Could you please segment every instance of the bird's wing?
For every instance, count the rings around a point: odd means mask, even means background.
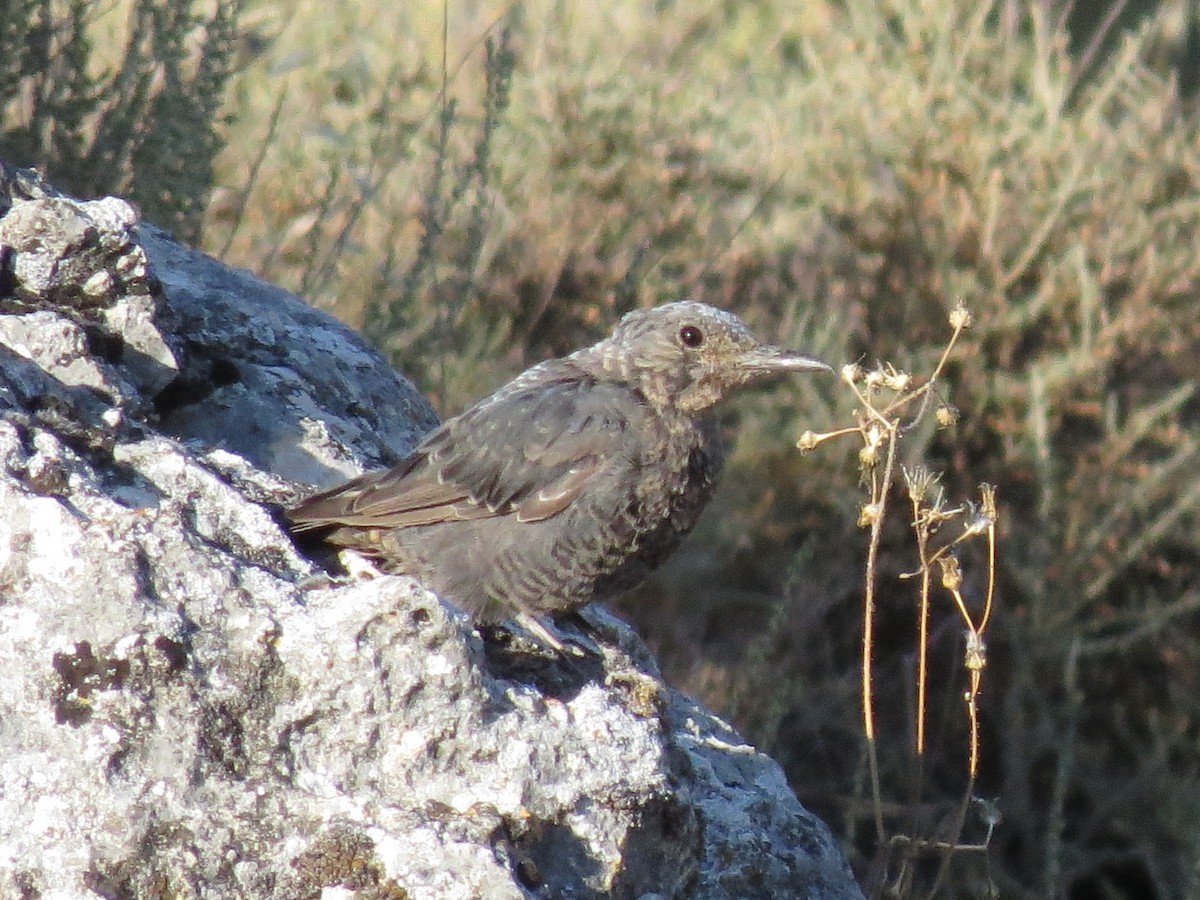
[[[558,514],[584,493],[604,467],[629,457],[645,433],[634,424],[645,412],[630,390],[619,385],[582,381],[575,377],[548,382],[541,380],[513,385],[444,424],[419,446],[412,456],[391,470],[367,474],[309,499],[290,513],[294,527],[301,530],[332,525],[391,528],[497,516],[514,516],[519,521],[538,521]]]

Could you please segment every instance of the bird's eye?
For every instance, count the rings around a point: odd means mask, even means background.
[[[686,346],[690,348],[697,348],[702,345],[704,338],[704,334],[698,327],[691,325],[685,325],[680,329],[679,336],[680,341]]]

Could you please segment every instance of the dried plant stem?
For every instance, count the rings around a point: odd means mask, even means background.
[[[861,675],[861,701],[874,824],[879,845],[903,851],[891,871],[883,874],[888,890],[907,897],[914,888],[916,854],[930,850],[942,856],[929,897],[934,897],[947,875],[954,852],[974,846],[961,843],[960,838],[972,803],[981,754],[979,700],[987,657],[984,635],[992,613],[995,585],[996,540],[995,527],[997,516],[994,487],[981,485],[981,503],[946,507],[935,476],[925,469],[903,470],[912,509],[911,527],[916,537],[919,568],[901,579],[919,575],[915,755],[920,768],[927,749],[927,717],[933,564],[941,570],[941,585],[950,596],[967,632],[964,661],[969,683],[963,694],[969,731],[966,767],[966,786],[961,801],[945,820],[949,824],[951,838],[937,840],[900,834],[888,837],[884,811],[875,709],[874,662],[876,640],[879,558],[890,490],[896,475],[897,447],[902,436],[926,415],[937,383],[963,331],[971,324],[970,314],[960,304],[949,315],[952,332],[931,375],[920,387],[910,388],[911,376],[884,364],[869,373],[853,363],[842,369],[842,379],[854,392],[859,404],[857,426],[822,434],[804,433],[797,445],[806,451],[831,438],[857,431],[864,442],[859,457],[870,497],[860,512],[859,525],[870,528],[864,579]],[[985,535],[987,540],[987,589],[977,622],[963,595],[963,577],[955,549],[968,540]],[[933,548],[932,540],[944,522],[961,521],[962,532]],[[913,779],[912,809],[919,808],[924,778],[919,767]],[[886,403],[879,402],[880,392],[891,390],[896,394]],[[906,420],[900,414],[916,404],[916,413]],[[996,817],[989,819],[989,838]],[[939,409],[938,422],[947,421]],[[987,841],[974,848],[986,850]],[[918,828],[916,818],[909,827]]]
[[[926,565],[922,565],[920,576],[921,580],[919,590],[919,619],[916,716],[917,715],[915,748],[918,758],[923,757],[925,752],[925,732],[927,713],[927,702],[926,698],[928,671],[928,632],[930,597],[930,568]],[[920,510],[920,501],[913,497],[914,523],[917,537],[919,558],[926,559],[929,534],[928,526],[923,520]]]
[[[868,748],[871,785],[877,837],[882,844],[886,839],[886,831],[884,826],[882,796],[875,735],[873,684],[874,629],[878,552],[886,510],[888,492],[895,466],[896,436],[897,422],[889,423],[891,436],[888,442],[887,458],[882,475],[874,480],[872,490],[872,506],[874,510],[866,566],[864,600],[863,651],[862,660],[862,695],[864,730]]]

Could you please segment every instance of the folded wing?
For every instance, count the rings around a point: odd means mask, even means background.
[[[498,516],[512,516],[523,522],[544,520],[562,512],[591,487],[608,467],[632,463],[630,449],[641,438],[630,418],[640,418],[641,406],[624,386],[581,380],[575,372],[560,377],[517,384],[481,402],[433,432],[407,460],[390,470],[363,475],[333,489],[315,495],[288,513],[296,530],[334,526],[399,528]]]

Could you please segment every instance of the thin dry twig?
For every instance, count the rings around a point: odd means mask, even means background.
[[[940,888],[954,853],[965,850],[984,852],[987,844],[967,844],[958,840],[972,804],[981,751],[978,701],[987,664],[986,632],[994,606],[997,512],[994,487],[981,484],[979,503],[947,506],[936,475],[921,467],[901,472],[907,486],[919,566],[901,578],[918,577],[918,627],[915,752],[919,765],[927,750],[928,653],[935,570],[965,628],[964,666],[968,683],[963,695],[969,732],[966,765],[966,789],[957,810],[949,816],[951,838],[897,834],[889,836],[884,813],[875,716],[874,667],[878,587],[878,561],[890,490],[896,475],[897,447],[902,437],[928,414],[941,376],[962,333],[972,324],[969,312],[960,303],[949,314],[952,333],[929,378],[914,388],[911,376],[886,364],[868,372],[856,363],[843,367],[841,377],[854,393],[859,405],[857,425],[824,433],[804,432],[796,446],[807,451],[826,441],[855,432],[863,441],[858,456],[868,496],[860,511],[859,526],[870,528],[864,578],[861,697],[874,823],[879,845],[904,850],[893,885],[911,885],[914,855],[933,851],[942,857],[930,897]],[[964,575],[956,551],[966,542],[983,536],[987,542],[987,584],[981,611],[974,613],[963,594]],[[935,537],[953,520],[963,524],[956,537],[935,543]],[[944,425],[953,421],[953,413],[940,406],[937,420]],[[914,807],[920,801],[921,777],[915,779]],[[995,819],[987,818],[989,838]]]

